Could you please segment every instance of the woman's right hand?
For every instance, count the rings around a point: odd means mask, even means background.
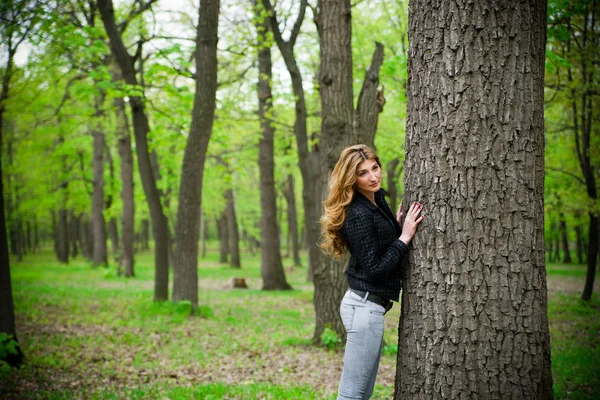
[[[407,245],[409,244],[416,232],[417,227],[424,218],[424,215],[419,216],[422,210],[422,205],[417,202],[413,202],[410,207],[407,213],[404,217],[404,224],[402,229],[402,233],[399,239]]]

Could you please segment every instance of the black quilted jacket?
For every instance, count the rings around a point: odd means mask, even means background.
[[[347,210],[346,219],[342,228],[342,234],[351,255],[346,273],[349,287],[358,290],[366,291],[391,300],[398,301],[401,286],[402,268],[402,261],[409,248],[397,238],[401,235],[401,228],[384,198],[385,191],[381,188],[375,195],[376,206],[357,190]]]

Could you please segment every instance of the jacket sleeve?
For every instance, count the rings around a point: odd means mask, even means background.
[[[395,268],[399,268],[399,263],[408,251],[407,247],[401,240],[395,240],[381,256],[378,256],[377,249],[375,226],[373,224],[372,216],[355,210],[351,210],[348,215],[344,224],[342,231],[348,250],[357,263],[371,278],[375,282],[385,281],[388,277],[389,272]]]

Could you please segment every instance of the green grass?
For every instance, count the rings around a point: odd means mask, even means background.
[[[288,281],[295,289],[291,291],[261,292],[260,257],[244,254],[242,270],[220,265],[214,250],[199,265],[199,310],[192,315],[190,304],[153,303],[153,259],[150,253],[136,255],[136,277],[128,279],[116,276],[116,266],[94,268],[86,261],[77,258],[68,265],[59,265],[50,252],[26,257],[23,262],[12,265],[13,290],[19,338],[28,361],[22,369],[0,378],[0,396],[59,399],[83,398],[102,399],[140,398],[203,399],[334,399],[342,358],[335,336],[327,331],[324,338],[330,348],[312,346],[310,340],[314,329],[313,288],[306,280],[306,268],[290,268],[290,260],[284,260]],[[599,344],[600,305],[597,294],[589,304],[579,300],[579,294],[550,293],[549,314],[552,345],[552,366],[556,399],[600,398],[600,363]],[[396,305],[387,317],[382,364],[394,366],[397,353],[397,324],[400,308]],[[548,277],[579,276],[586,266],[548,265]],[[393,392],[393,375],[376,386],[374,399],[390,399]],[[246,277],[250,289],[224,290],[223,286],[230,277]]]

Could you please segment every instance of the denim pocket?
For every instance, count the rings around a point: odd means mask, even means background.
[[[343,303],[342,301],[342,303],[340,307],[340,315],[345,328],[347,332],[351,331],[355,312],[355,307],[351,305]]]
[[[373,333],[378,335],[382,335],[384,330],[384,317],[385,309],[381,306],[377,305],[376,308],[374,307],[369,310],[369,328]]]

